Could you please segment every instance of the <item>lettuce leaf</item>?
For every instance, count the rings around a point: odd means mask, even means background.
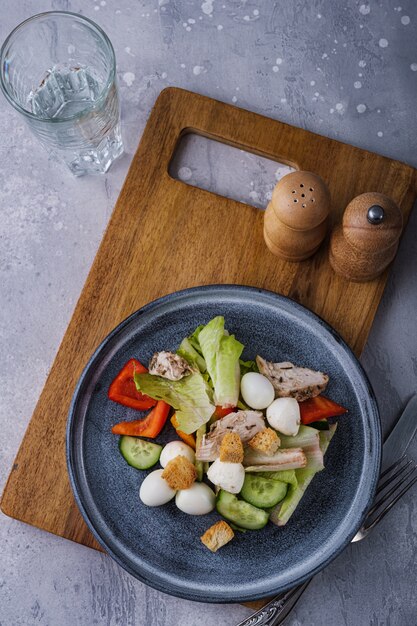
[[[279,503],[273,509],[270,516],[270,521],[278,526],[282,526],[286,524],[294,512],[308,487],[316,474],[321,470],[307,469],[309,467],[295,470],[296,480],[296,484],[291,484],[288,490],[286,497]],[[320,431],[319,436],[319,443],[322,455],[324,455],[336,430],[337,424],[333,424],[328,431]]]
[[[252,360],[244,361],[241,359],[239,360],[240,366],[240,370],[241,376],[249,372],[252,372],[259,373],[259,369],[256,362]]]
[[[306,470],[319,471],[324,468],[323,457],[323,453],[320,446],[319,432],[329,432],[327,431],[318,431],[318,430],[305,425],[301,425],[297,435],[291,436],[280,435],[281,443],[281,447],[286,448],[294,448],[292,447],[302,448],[307,460]]]
[[[240,368],[239,359],[242,353],[244,346],[232,335],[227,335],[224,326],[224,316],[217,316],[199,331],[198,339],[201,350],[207,366],[207,370],[214,385],[214,400],[216,405],[224,407],[236,407],[239,399],[240,383]]]
[[[201,347],[199,341],[199,335],[204,325],[199,325],[190,336],[183,339],[177,351],[177,353],[185,359],[191,365],[198,368],[203,374],[206,373],[207,369],[206,363],[202,355]],[[208,376],[204,378],[208,379]]]
[[[199,325],[195,330],[190,336],[189,339],[191,344],[194,348],[195,350],[201,354],[202,354],[201,349],[201,347],[199,341],[199,335],[201,331],[204,327],[204,325]]]
[[[296,470],[292,469],[293,470],[268,471],[258,473],[258,476],[271,479],[290,484],[294,485],[296,488],[298,483],[296,475]]]
[[[191,366],[196,367],[203,373],[207,371],[206,363],[204,359],[191,343],[190,338],[186,337],[181,343],[177,351],[177,354],[184,358]]]
[[[172,406],[176,411],[178,422],[178,428],[185,433],[189,434],[197,430],[201,425],[206,423],[215,411],[215,407],[212,401],[212,393],[210,388],[200,372],[194,372],[177,381],[172,381],[165,378],[148,374],[141,374],[135,373],[134,378],[136,388],[143,393],[157,400],[163,400]]]

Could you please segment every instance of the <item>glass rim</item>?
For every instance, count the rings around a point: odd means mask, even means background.
[[[70,116],[57,118],[51,117],[42,118],[33,113],[18,103],[9,91],[4,79],[4,57],[7,46],[15,34],[23,27],[30,23],[46,16],[67,16],[75,18],[80,21],[84,22],[98,32],[105,42],[109,49],[112,61],[109,75],[98,96],[93,105],[95,105],[103,100],[115,78],[116,72],[116,60],[113,46],[109,38],[102,28],[91,19],[73,12],[65,11],[47,11],[33,15],[20,23],[9,33],[0,49],[0,86],[4,95],[10,104],[20,113],[32,119],[40,122],[57,123],[72,121],[82,117],[86,112],[91,110],[91,108],[85,108]]]

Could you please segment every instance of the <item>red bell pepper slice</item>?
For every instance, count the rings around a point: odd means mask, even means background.
[[[166,422],[171,407],[165,401],[158,401],[156,405],[144,419],[137,420],[126,422],[120,422],[112,427],[112,433],[117,435],[138,436],[152,438],[154,438],[158,436]]]
[[[347,409],[336,403],[324,396],[320,395],[299,403],[301,420],[301,423],[306,425],[327,418],[341,415],[347,413]]]
[[[212,418],[214,420],[220,419],[231,413],[235,411],[235,407],[229,408],[224,408],[220,406],[216,406],[216,408]]]
[[[157,401],[138,391],[133,378],[135,373],[146,373],[148,370],[137,360],[132,357],[124,366],[112,382],[109,388],[108,393],[108,398],[124,406],[141,411],[149,409],[156,405]]]

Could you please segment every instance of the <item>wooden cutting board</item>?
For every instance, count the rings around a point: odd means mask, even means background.
[[[269,252],[263,241],[263,211],[188,185],[169,176],[168,167],[179,138],[185,133],[192,131],[298,168],[318,173],[328,184],[331,192],[333,221],[338,222],[347,203],[355,196],[366,191],[378,191],[390,196],[401,206],[406,222],[417,191],[416,171],[409,166],[181,89],[169,88],[161,93],[153,109],[102,242],[15,461],[2,498],[1,507],[4,514],[93,548],[101,549],[85,525],[72,496],[65,463],[65,431],[67,412],[76,382],[91,354],[106,335],[122,320],[147,302],[176,290],[204,284],[231,283],[261,287],[287,295],[313,310],[338,330],[358,356],[362,351],[385,285],[387,272],[377,280],[363,284],[354,284],[336,276],[329,267],[326,244],[310,260],[294,264],[280,261]]]

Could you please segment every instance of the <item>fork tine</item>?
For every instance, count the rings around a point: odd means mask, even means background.
[[[412,464],[412,468],[405,472],[401,472],[401,479],[396,482],[387,493],[381,495],[374,504],[368,512],[368,517],[373,515],[379,508],[382,505],[389,500],[390,497],[395,494],[399,487],[413,474],[417,467],[416,465],[410,462],[404,467],[409,467],[410,463]]]
[[[417,475],[411,481],[406,484],[403,488],[396,496],[381,512],[372,522],[371,524],[365,526],[365,530],[368,531],[370,530],[377,524],[382,520],[389,511],[398,501],[417,481]]]
[[[392,482],[399,476],[404,472],[405,472],[408,467],[413,464],[413,461],[409,460],[408,460],[408,462],[401,466],[399,468],[393,475],[389,477],[381,484],[381,478],[380,480],[377,487],[377,495],[381,492]],[[404,461],[407,457],[403,457]]]
[[[381,474],[379,478],[379,482],[388,474],[394,469],[402,463],[402,461],[406,459],[406,455],[405,454],[397,460],[382,473]]]

